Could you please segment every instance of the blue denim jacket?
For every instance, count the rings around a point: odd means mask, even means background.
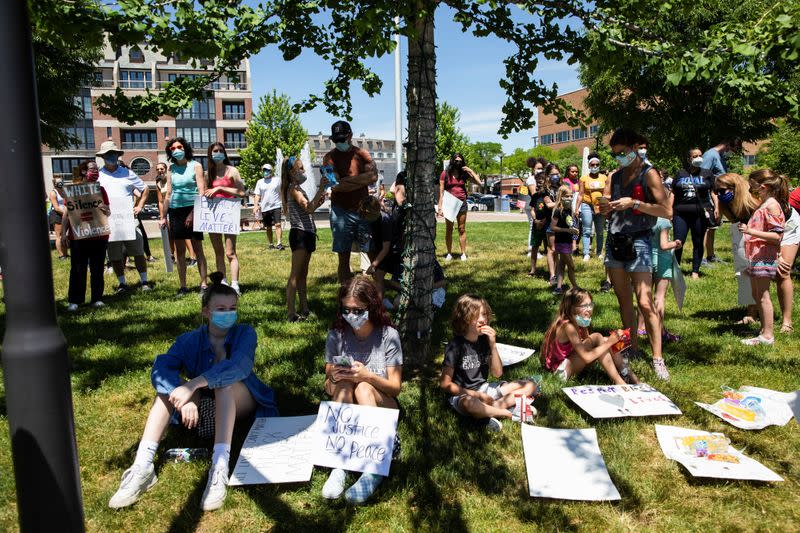
[[[278,416],[272,389],[259,380],[253,372],[254,358],[258,335],[250,325],[237,324],[229,329],[224,344],[229,358],[214,363],[215,353],[210,344],[207,325],[204,325],[190,332],[180,335],[166,353],[156,357],[151,373],[151,381],[158,394],[169,394],[184,382],[180,374],[190,379],[203,375],[208,382],[208,388],[213,389],[225,387],[240,381],[245,385],[258,405],[256,416]]]

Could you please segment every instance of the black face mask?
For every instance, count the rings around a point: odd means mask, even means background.
[[[457,169],[462,169],[465,165],[463,161],[457,161],[452,165]]]

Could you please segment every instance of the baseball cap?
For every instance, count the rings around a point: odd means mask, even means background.
[[[352,130],[350,124],[345,121],[337,121],[332,125],[331,130],[331,134],[330,138],[334,143],[340,142],[344,142],[347,138],[347,136],[352,134]]]
[[[262,166],[262,170],[273,170],[273,168],[271,164],[267,163]]]

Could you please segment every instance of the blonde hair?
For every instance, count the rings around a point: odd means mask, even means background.
[[[564,195],[573,193],[572,189],[567,185],[562,185],[558,188],[555,201],[556,205],[556,208],[563,212],[564,209],[561,202]],[[569,209],[570,213],[572,212],[571,206]]]
[[[726,173],[716,178],[715,183],[715,188],[719,188],[721,185],[731,190],[734,194],[734,198],[729,204],[719,203],[720,212],[724,215],[732,222],[746,222],[752,215],[755,210],[759,207],[760,203],[750,192],[748,181],[740,175],[735,173]]]
[[[468,294],[460,295],[454,306],[451,318],[451,323],[453,330],[456,335],[464,335],[467,331],[470,323],[475,320],[482,310],[486,316],[487,323],[491,321],[492,317],[492,310],[487,301],[483,298],[473,294]]]
[[[769,169],[761,169],[750,173],[748,180],[767,187],[774,198],[778,201],[785,216],[788,218],[787,213],[791,214],[791,207],[789,203],[789,179],[784,175],[779,175]]]
[[[546,331],[540,353],[540,360],[543,366],[556,340],[556,335],[558,327],[566,322],[575,321],[572,317],[574,307],[580,304],[586,298],[593,302],[591,294],[587,290],[579,288],[570,288],[564,295],[559,305],[559,308],[553,321]],[[586,329],[579,327],[575,324],[581,334]]]

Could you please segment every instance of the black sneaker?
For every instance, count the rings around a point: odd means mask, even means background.
[[[268,249],[272,250],[276,248],[274,244],[272,243],[270,243],[268,247]]]
[[[187,287],[182,287],[178,289],[176,293],[176,296],[183,296],[191,293],[190,292]]]
[[[195,259],[189,259],[186,263],[186,265],[191,267],[197,265],[197,260]]]
[[[120,284],[115,290],[115,294],[124,294],[129,290],[129,286],[126,284]]]
[[[612,285],[608,280],[604,280],[601,284],[600,287],[600,291],[603,292],[608,292],[612,289]]]
[[[561,287],[557,287],[553,289],[552,294],[558,296],[558,295],[562,295],[564,293],[564,289]]]
[[[283,243],[280,243],[274,248],[280,251],[284,250],[286,248],[281,244]]]

